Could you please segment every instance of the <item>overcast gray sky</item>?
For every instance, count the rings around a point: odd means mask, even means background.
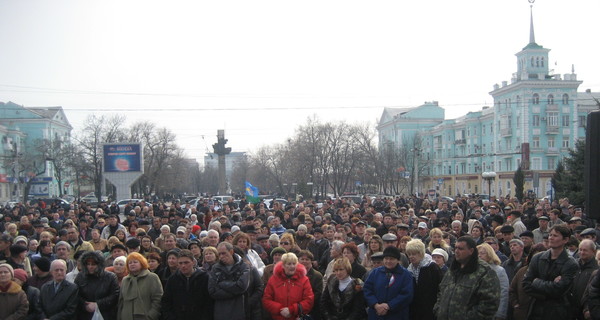
[[[252,151],[262,145],[282,142],[315,113],[324,121],[335,120],[376,123],[384,107],[409,107],[435,100],[446,109],[446,118],[454,118],[492,103],[489,93],[495,83],[510,79],[516,68],[515,54],[529,41],[529,4],[526,0],[392,1],[58,1],[0,1],[0,101],[10,101],[27,106],[63,106],[76,131],[87,114],[124,114],[131,123],[137,119],[149,120],[172,130],[189,156],[200,159],[208,146],[215,142],[217,129],[224,129],[233,151]],[[558,74],[570,73],[572,64],[583,83],[579,91],[600,91],[600,70],[597,14],[600,10],[600,0],[537,0],[533,11],[537,43],[549,49],[552,66]]]

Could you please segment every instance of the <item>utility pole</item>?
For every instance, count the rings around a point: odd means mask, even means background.
[[[20,203],[20,196],[21,198],[20,192],[21,186],[19,174],[20,167],[19,164],[19,150],[17,142],[13,141],[11,142],[14,159],[13,166],[13,182],[15,185],[15,200]]]

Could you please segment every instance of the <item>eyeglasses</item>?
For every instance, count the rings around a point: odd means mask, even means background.
[[[290,245],[290,243],[288,242],[282,242],[279,244],[284,245]]]

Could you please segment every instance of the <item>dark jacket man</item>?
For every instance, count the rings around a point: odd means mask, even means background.
[[[535,255],[531,260],[529,264],[528,270],[523,280],[523,287],[526,293],[535,298],[530,314],[529,319],[535,320],[540,319],[569,319],[570,315],[569,311],[571,306],[568,297],[569,290],[579,269],[576,261],[568,255],[565,246],[569,239],[571,232],[565,225],[556,225],[551,228],[548,245],[550,249],[546,251]]]
[[[78,288],[75,284],[65,280],[64,279],[66,275],[66,265],[63,260],[56,260],[52,262],[50,270],[53,276],[53,280],[46,283],[42,286],[40,294],[40,304],[43,312],[42,319],[61,320],[66,320],[75,319],[76,311],[78,304]]]
[[[208,292],[208,273],[198,268],[188,277],[178,271],[168,279],[162,299],[161,303],[163,316],[164,320],[191,319],[213,319],[213,311],[214,303]]]
[[[250,268],[243,260],[240,256],[234,253],[232,245],[227,242],[223,242],[218,245],[219,262],[214,265],[209,275],[208,292],[214,300],[214,320],[246,320],[246,296],[250,283]]]

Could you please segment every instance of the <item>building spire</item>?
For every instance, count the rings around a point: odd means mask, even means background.
[[[533,4],[535,0],[529,0],[530,4],[531,2],[530,9],[530,37],[529,44],[535,44],[535,35],[534,30],[533,15],[532,10]]]

